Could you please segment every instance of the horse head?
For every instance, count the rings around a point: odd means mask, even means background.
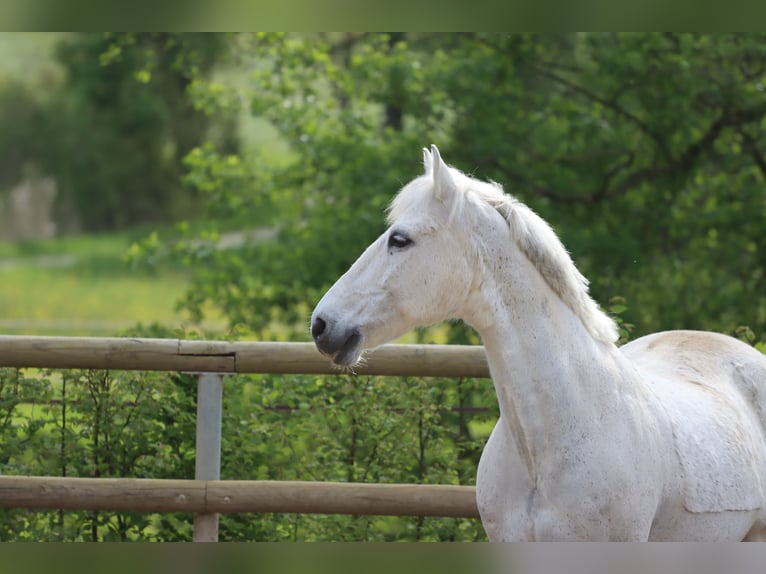
[[[436,146],[423,150],[425,173],[404,186],[391,204],[388,214],[389,227],[360,257],[323,297],[314,311],[311,320],[311,332],[318,349],[340,366],[350,366],[358,362],[364,350],[376,347],[401,336],[414,328],[461,315],[463,306],[476,277],[476,260],[471,253],[471,244],[462,227],[454,224],[464,197],[459,188],[466,177],[443,161]]]

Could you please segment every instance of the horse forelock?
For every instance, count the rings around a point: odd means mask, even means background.
[[[455,197],[451,198],[451,207],[446,218],[441,223],[446,225],[458,218],[466,225],[475,225],[477,218],[476,210],[481,202],[490,205],[508,222],[514,242],[538,271],[551,288],[580,318],[587,329],[596,339],[606,342],[615,342],[618,337],[617,327],[613,320],[603,312],[589,294],[588,281],[577,269],[568,252],[552,228],[530,208],[509,194],[505,193],[501,185],[495,182],[483,182],[470,177],[454,168],[450,168],[455,184]],[[424,214],[433,212],[433,179],[427,174],[415,179],[403,188],[395,197],[388,209],[387,218],[389,224],[409,213]]]

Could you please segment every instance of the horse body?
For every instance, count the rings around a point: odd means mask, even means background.
[[[477,475],[477,501],[484,526],[491,540],[736,540],[766,534],[764,487],[766,476],[766,358],[746,345],[723,335],[681,331],[649,335],[617,349],[615,326],[588,295],[587,286],[555,234],[542,219],[494,185],[477,181],[445,165],[434,147],[424,155],[426,173],[401,189],[388,213],[391,226],[323,297],[312,315],[312,332],[318,348],[340,365],[354,365],[363,352],[406,333],[414,327],[458,316],[474,327],[483,339],[501,415],[483,451]]]

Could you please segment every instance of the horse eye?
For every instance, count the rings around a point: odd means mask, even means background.
[[[413,243],[411,239],[399,232],[394,232],[389,236],[388,241],[388,249],[402,249],[408,246]]]

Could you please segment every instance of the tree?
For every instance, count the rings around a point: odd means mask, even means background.
[[[183,257],[196,272],[196,280],[184,305],[199,313],[204,301],[213,300],[224,309],[231,322],[263,329],[275,318],[292,324],[306,311],[305,304],[352,262],[360,248],[384,228],[381,213],[391,194],[419,164],[417,156],[424,126],[392,126],[381,120],[381,99],[388,104],[395,96],[377,88],[395,73],[407,87],[407,100],[398,103],[403,109],[418,96],[411,88],[423,90],[423,78],[411,79],[405,43],[391,45],[386,35],[296,38],[277,34],[257,36],[252,47],[257,67],[251,105],[254,112],[268,119],[290,145],[290,155],[282,161],[269,163],[259,156],[245,160],[204,147],[194,151],[186,158],[189,171],[186,181],[208,197],[208,208],[218,221],[227,217],[247,218],[242,213],[251,213],[251,221],[264,221],[257,211],[265,207],[277,216],[270,224],[278,227],[278,241],[248,245],[245,250],[211,250],[208,242],[190,241],[179,246]],[[215,221],[205,238],[215,238],[218,228]],[[387,117],[390,123],[396,115],[389,111]],[[430,119],[436,129],[438,117]]]
[[[742,321],[764,332],[766,313],[758,295],[762,290],[764,258],[755,247],[766,217],[763,200],[764,162],[761,151],[764,144],[763,121],[766,105],[762,86],[766,53],[759,35],[636,34],[591,34],[560,37],[474,35],[464,43],[454,70],[451,94],[460,94],[461,82],[473,85],[472,97],[453,97],[457,121],[453,141],[460,144],[445,153],[462,155],[462,165],[503,182],[555,223],[594,284],[594,290],[602,301],[618,292],[631,302],[638,334],[666,328],[694,327],[731,331]],[[494,123],[489,116],[503,119]]]
[[[23,178],[40,169],[37,163],[42,153],[43,143],[51,135],[47,126],[48,119],[44,105],[28,86],[12,81],[0,82],[0,188],[7,188],[18,184]]]
[[[58,47],[57,55],[66,72],[66,80],[51,102],[52,141],[46,146],[45,167],[58,181],[64,203],[72,204],[83,228],[91,231],[126,228],[141,223],[173,220],[190,213],[190,191],[180,185],[182,159],[195,147],[209,137],[210,117],[196,107],[187,94],[195,82],[208,77],[214,66],[224,56],[225,36],[210,34],[130,34],[80,34],[65,39]],[[230,149],[236,146],[235,135],[229,132],[222,143]]]
[[[615,294],[626,297],[630,307],[625,316],[636,325],[636,335],[666,328],[687,327],[732,331],[743,322],[762,333],[766,327],[766,304],[758,297],[763,285],[764,254],[757,248],[766,215],[763,198],[764,163],[764,44],[760,35],[648,34],[467,34],[260,34],[246,48],[256,63],[251,98],[253,113],[271,121],[290,152],[278,162],[268,155],[242,158],[198,148],[187,157],[188,181],[206,194],[211,214],[236,211],[259,222],[258,210],[273,212],[279,240],[234,251],[215,251],[197,241],[174,245],[196,271],[196,280],[184,305],[199,312],[206,300],[221,306],[232,322],[262,328],[275,318],[291,323],[305,316],[321,293],[383,228],[383,208],[399,186],[419,173],[420,147],[436,141],[450,163],[481,178],[497,180],[554,224],[603,304]]]

